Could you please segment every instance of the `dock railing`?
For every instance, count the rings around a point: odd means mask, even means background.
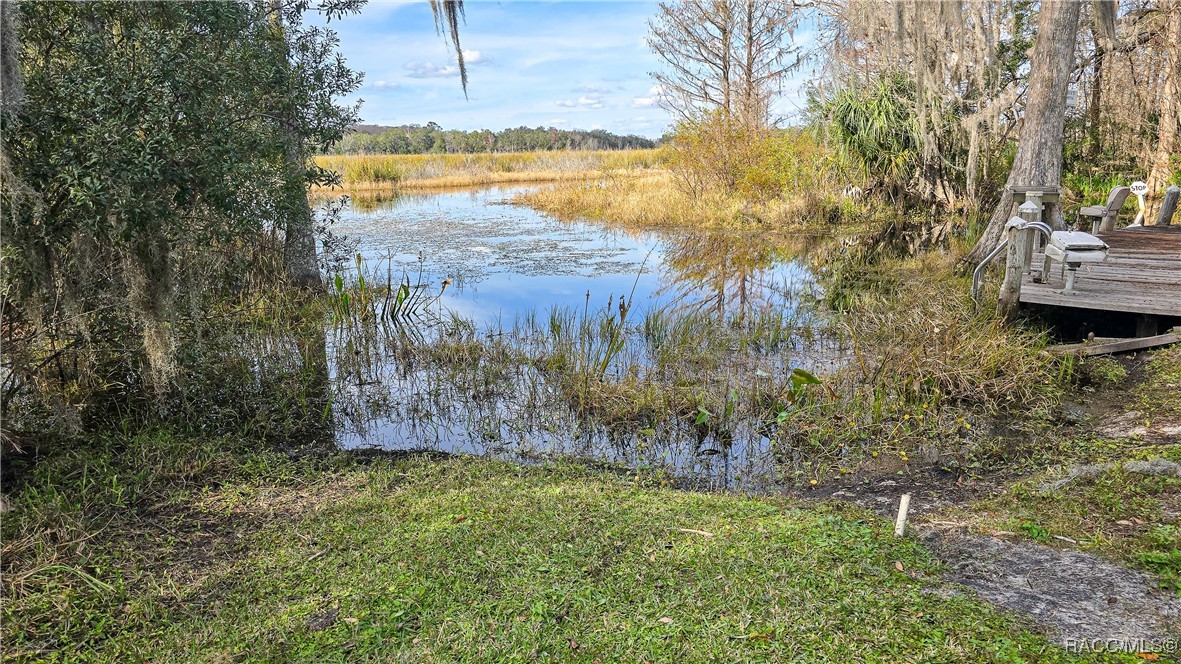
[[[1039,233],[1048,245],[1053,230],[1046,224],[1037,220],[1041,209],[1028,201],[1020,206],[1019,211],[1021,215],[1012,217],[1006,224],[1005,238],[980,263],[973,272],[971,291],[972,298],[978,302],[982,287],[983,275],[988,265],[994,261],[1007,249],[1006,270],[999,299],[1003,314],[1007,316],[1015,309],[1019,300],[1022,276],[1032,270],[1032,259]],[[1048,270],[1045,261],[1042,268],[1043,279]]]

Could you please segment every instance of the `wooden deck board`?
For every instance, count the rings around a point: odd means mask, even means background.
[[[1181,226],[1151,227],[1124,229],[1101,235],[1110,247],[1108,260],[1103,263],[1087,264],[1078,271],[1075,283],[1076,294],[1063,294],[1065,279],[1060,276],[1060,264],[1052,263],[1047,283],[1035,283],[1032,278],[1040,272],[1042,254],[1037,254],[1033,260],[1034,274],[1025,276],[1021,289],[1020,301],[1025,303],[1105,311],[1181,317]]]

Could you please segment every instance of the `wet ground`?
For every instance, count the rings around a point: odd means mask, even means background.
[[[1098,642],[1110,650],[1176,654],[1181,632],[1181,596],[1157,588],[1158,582],[1148,574],[1130,569],[1089,553],[944,529],[927,529],[922,536],[924,541],[948,566],[947,578],[970,588],[989,603],[1028,615],[1048,629],[1057,642],[1067,648],[1084,641]]]
[[[1095,554],[1074,549],[1069,538],[1054,538],[1055,547],[1028,541],[1012,531],[983,532],[944,514],[964,514],[961,508],[1008,491],[1023,478],[1018,470],[969,473],[957,468],[953,458],[943,463],[934,460],[906,468],[888,461],[798,495],[803,498],[847,501],[872,510],[890,521],[896,517],[902,494],[911,494],[907,533],[920,539],[947,567],[943,579],[956,585],[936,587],[937,592],[973,592],[987,602],[1028,617],[1045,629],[1053,641],[1074,653],[1142,653],[1147,660],[1174,661],[1181,657],[1181,595],[1160,587],[1160,579]],[[1181,443],[1181,417],[1160,411],[1148,416],[1126,398],[1127,385],[1097,389],[1073,423],[1080,435],[1096,433],[1132,451],[1149,445],[1161,450]],[[1044,475],[1041,491],[1051,491],[1122,468],[1128,474],[1181,477],[1181,465],[1163,458],[1069,464]],[[1130,384],[1138,385],[1147,380],[1144,357],[1124,356],[1119,361],[1131,371]],[[1065,413],[1080,411],[1078,404],[1063,405]],[[1166,510],[1162,517],[1175,520],[1177,515]]]

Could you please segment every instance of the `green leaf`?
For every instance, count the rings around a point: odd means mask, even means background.
[[[793,384],[798,385],[821,384],[822,381],[813,374],[803,369],[796,368],[792,370],[791,380]]]

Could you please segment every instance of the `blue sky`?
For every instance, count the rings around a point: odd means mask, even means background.
[[[364,85],[347,101],[362,99],[361,116],[366,123],[389,125],[435,122],[449,129],[500,129],[520,126],[595,129],[657,137],[667,129],[671,117],[655,103],[656,88],[649,74],[660,66],[646,45],[647,21],[655,12],[656,2],[610,1],[467,0],[460,40],[468,62],[468,99],[464,98],[452,49],[436,32],[432,15],[427,2],[386,2],[378,0],[368,3],[360,13],[330,23],[341,39],[341,50],[350,67],[365,73]],[[794,95],[789,93],[784,111],[790,115]]]

